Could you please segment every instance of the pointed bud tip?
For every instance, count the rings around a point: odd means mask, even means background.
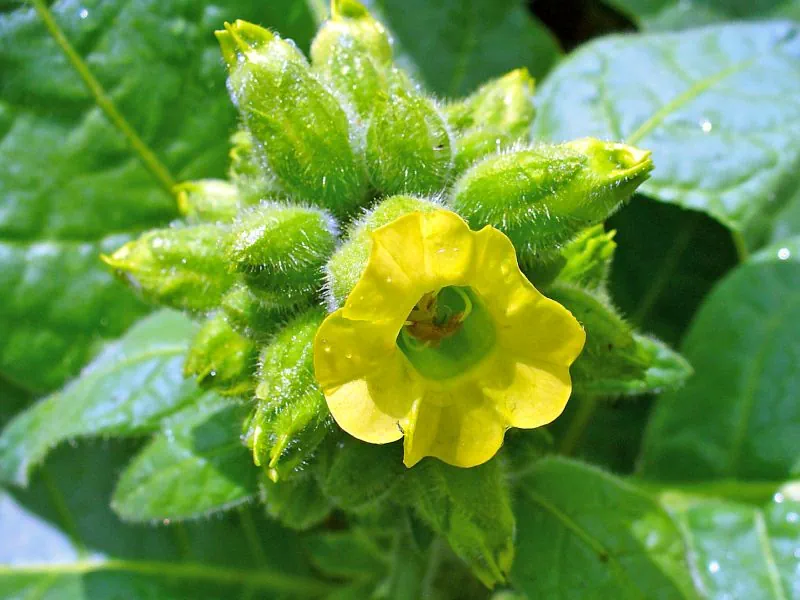
[[[238,62],[239,55],[246,53],[263,46],[275,39],[275,35],[267,29],[243,20],[237,20],[232,24],[225,21],[223,30],[215,30],[215,35],[220,45],[223,57],[230,69]]]
[[[511,84],[518,84],[523,87],[528,87],[533,88],[535,80],[526,67],[522,67],[511,71],[502,77],[501,79],[504,83]]]
[[[358,19],[370,16],[365,6],[356,0],[331,0],[331,15],[334,20],[353,19]]]
[[[568,143],[567,146],[571,147],[588,155],[598,169],[604,171],[609,178],[619,181],[628,181],[635,178],[646,179],[654,167],[651,151],[639,148],[622,143],[605,141],[594,138],[583,138]]]

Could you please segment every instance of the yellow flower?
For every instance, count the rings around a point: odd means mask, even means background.
[[[363,441],[380,444],[404,438],[404,462],[409,468],[426,456],[434,456],[454,466],[472,467],[488,460],[499,450],[508,427],[535,428],[551,422],[562,412],[571,393],[569,367],[583,349],[585,332],[568,310],[538,292],[519,270],[513,245],[505,235],[490,226],[474,233],[458,215],[446,210],[409,213],[374,231],[368,265],[342,308],[327,317],[316,334],[314,352],[315,373],[334,419],[346,432]]]

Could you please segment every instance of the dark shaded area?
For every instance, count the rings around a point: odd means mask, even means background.
[[[528,6],[531,12],[539,19],[556,35],[565,51],[569,51],[581,44],[596,37],[620,31],[635,31],[635,24],[620,13],[602,3],[592,0],[528,0]]]
[[[626,318],[644,333],[652,333],[677,348],[686,329],[702,301],[716,282],[739,262],[729,230],[703,213],[687,210],[641,196],[635,196],[631,202],[607,222],[607,229],[617,229],[616,241],[618,245],[611,273],[611,296]]]

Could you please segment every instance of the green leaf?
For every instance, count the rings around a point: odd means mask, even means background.
[[[172,520],[192,518],[231,508],[252,498],[257,494],[257,470],[241,440],[242,423],[247,415],[247,407],[228,401],[210,392],[185,409],[164,420],[161,431],[133,460],[121,475],[112,499],[112,507],[121,518],[128,521]]]
[[[800,38],[797,26],[787,22],[725,24],[678,33],[614,36],[590,43],[562,63],[541,88],[532,134],[535,139],[559,141],[588,135],[619,140],[653,151],[654,172],[642,188],[643,193],[663,201],[706,212],[742,236],[750,246],[757,246],[769,231],[773,217],[799,185],[800,147],[794,142],[800,133],[800,104],[785,101],[800,94]]]
[[[349,531],[347,532],[325,532],[307,538],[306,543],[309,549],[312,561],[320,570],[332,576],[347,578],[375,578],[385,573],[389,566],[389,558],[385,550],[376,545],[363,533]]]
[[[311,576],[298,537],[247,508],[203,523],[167,524],[157,527],[121,523],[106,506],[118,470],[131,455],[130,442],[61,448],[33,478],[29,489],[0,491],[0,598],[57,598],[61,600],[105,600],[109,598],[191,598],[201,600],[248,597],[271,598],[284,594],[293,597],[318,597],[330,589],[326,583]]]
[[[417,74],[431,91],[451,97],[471,92],[488,79],[520,67],[526,67],[535,78],[541,78],[554,64],[560,53],[557,41],[544,25],[530,15],[524,4],[519,0],[477,0],[470,2],[451,0],[432,2],[425,0],[373,0],[370,4],[377,9],[377,16],[392,31],[396,46],[395,54],[403,55],[398,60],[399,64]]]
[[[78,378],[63,390],[39,402],[13,419],[0,437],[0,479],[25,484],[31,468],[40,462],[51,448],[64,441],[87,436],[131,436],[157,429],[161,419],[195,399],[198,393],[193,383],[182,377],[182,362],[195,327],[187,317],[171,311],[162,311],[149,316],[136,325],[118,342],[109,346]]]
[[[687,557],[694,576],[695,585],[704,598],[756,598],[784,600],[800,596],[800,554],[797,543],[800,536],[800,498],[788,490],[774,494],[774,499],[761,508],[714,499],[697,500],[670,493],[662,494],[662,500],[679,526],[688,548]]]
[[[98,260],[99,253],[108,253],[147,228],[165,225],[178,214],[167,188],[176,180],[223,175],[229,135],[235,117],[224,87],[225,74],[211,32],[229,17],[262,19],[307,46],[314,26],[304,2],[239,0],[222,4],[187,0],[109,2],[86,0],[78,6],[67,2],[11,3],[0,16],[0,67],[3,73],[3,96],[0,102],[0,269],[0,374],[30,391],[43,394],[74,376],[105,340],[116,338],[147,310]],[[49,15],[76,52],[72,64],[40,16]],[[95,93],[90,93],[75,68],[95,76]],[[140,141],[134,149],[130,131]]]
[[[750,262],[765,262],[788,261],[795,263],[800,262],[800,236],[795,236],[781,241],[763,249],[751,257]]]
[[[693,598],[688,570],[683,559],[684,549],[678,530],[664,510],[651,498],[634,487],[611,475],[583,464],[559,458],[541,460],[520,484],[515,507],[518,522],[517,555],[511,575],[514,586],[531,598],[577,598],[588,599]]]
[[[505,581],[514,559],[514,542],[515,522],[511,507],[511,500],[502,464],[498,458],[483,465],[467,469],[453,467],[434,459],[427,459],[408,471],[400,500],[409,498],[417,512],[431,528],[446,539],[455,553],[468,564],[474,574],[488,587]]]
[[[646,437],[640,464],[641,476],[667,481],[718,479],[782,481],[792,474],[800,474],[800,463],[797,458],[797,441],[800,437],[800,406],[796,400],[800,391],[800,292],[800,264],[777,261],[742,265],[726,278],[707,299],[697,315],[683,345],[683,353],[695,368],[696,374],[683,389],[661,398],[654,412]]]
[[[605,0],[610,4],[634,20],[641,28],[658,30],[675,29],[685,29],[716,22],[753,19],[758,18],[783,18],[800,20],[800,4],[795,0],[749,0],[745,2],[732,2],[728,0],[696,0],[689,2],[682,2],[678,0]]]

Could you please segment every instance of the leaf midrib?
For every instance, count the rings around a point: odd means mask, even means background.
[[[31,0],[34,8],[41,19],[46,29],[84,84],[94,100],[95,104],[100,108],[109,120],[119,131],[126,140],[143,165],[170,196],[174,196],[175,179],[153,151],[144,141],[117,108],[113,101],[69,41],[55,20],[51,12],[43,0]]]
[[[526,497],[546,511],[576,537],[586,545],[599,557],[604,557],[617,575],[620,581],[625,583],[627,587],[639,597],[645,600],[647,596],[630,577],[620,563],[618,558],[570,517],[555,506],[546,499],[525,486],[522,491]]]
[[[307,595],[319,595],[331,591],[331,587],[325,583],[311,578],[287,574],[260,567],[256,570],[249,570],[218,566],[194,562],[173,563],[164,561],[156,561],[123,559],[104,559],[100,560],[80,560],[72,563],[54,564],[34,564],[18,566],[0,565],[0,577],[11,577],[21,575],[47,575],[54,576],[77,575],[114,571],[132,574],[211,582],[230,585],[241,585]]]

